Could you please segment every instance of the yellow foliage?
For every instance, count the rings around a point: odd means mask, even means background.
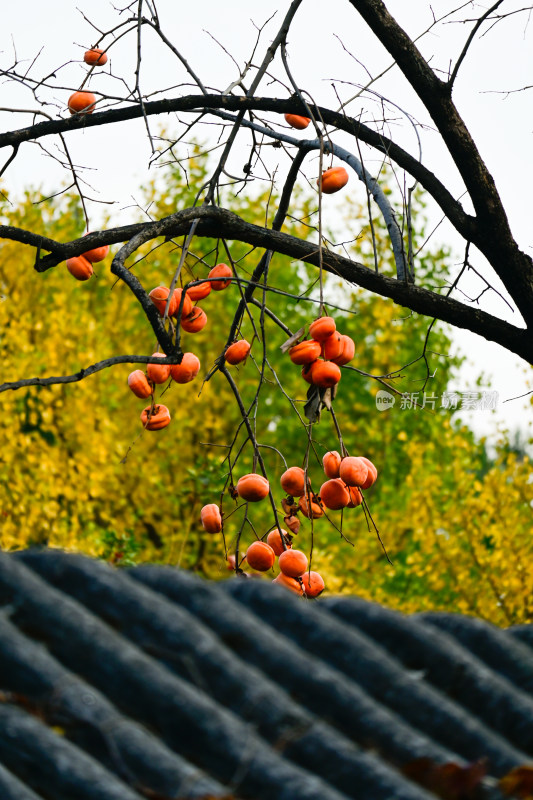
[[[504,450],[497,463],[487,464],[483,449],[467,429],[452,426],[449,414],[423,409],[377,413],[374,395],[383,386],[363,374],[382,376],[399,391],[416,391],[425,385],[428,370],[419,358],[428,321],[376,296],[355,289],[343,301],[358,313],[338,316],[338,327],[357,342],[356,369],[345,368],[334,408],[350,453],[369,456],[380,470],[379,482],[364,495],[393,564],[389,566],[372,525],[362,508],[330,514],[336,528],[323,521],[303,521],[297,547],[313,554],[312,566],[323,574],[329,592],[351,592],[410,612],[437,608],[475,614],[501,624],[532,621],[531,518],[533,491],[531,464]],[[125,383],[134,365],[120,365],[74,384],[24,388],[1,394],[0,439],[0,547],[13,550],[37,543],[77,550],[125,564],[149,559],[201,570],[215,579],[226,577],[225,545],[232,546],[244,523],[241,550],[273,524],[269,507],[262,504],[245,523],[242,511],[227,519],[225,541],[202,532],[198,514],[203,503],[218,502],[229,470],[223,459],[241,420],[233,396],[220,374],[207,384],[172,385],[162,401],[171,408],[172,425],[160,432],[142,431],[138,415],[146,403],[134,397]],[[151,355],[155,337],[130,291],[111,277],[107,262],[96,266],[97,277],[83,284],[74,281],[63,264],[41,275],[34,272],[32,250],[5,240],[0,244],[0,312],[1,382],[27,377],[72,374],[95,361],[119,354]],[[283,470],[279,449],[290,464],[301,464],[308,445],[308,434],[268,371],[256,419],[277,502],[282,496],[276,480]],[[27,200],[18,207],[2,206],[3,221],[67,241],[81,234],[82,220],[75,202],[34,205]],[[199,355],[204,375],[222,350],[239,292],[235,287],[223,293],[212,293],[202,304],[209,318],[208,327],[192,339],[186,333],[182,343]],[[161,283],[168,285],[181,254],[174,242],[145,248],[135,270],[147,290]],[[299,371],[277,350],[284,337],[267,318],[268,356],[284,389],[301,410],[305,395]],[[428,372],[439,369],[427,388],[434,393],[445,389],[455,361],[435,355],[448,349],[445,327],[433,327]],[[184,275],[204,277],[210,265],[226,258],[210,240],[194,244]],[[315,312],[274,294],[268,304],[295,329],[308,323]],[[156,217],[173,212],[177,193],[186,191],[175,175],[162,194],[155,186],[147,190]],[[302,276],[276,255],[269,278],[285,291],[300,291]],[[311,434],[317,454],[339,447],[332,419],[326,413]],[[252,359],[234,374],[248,403],[256,391],[258,370]],[[240,275],[250,276],[259,256],[244,246],[234,246],[231,251]],[[248,203],[247,219],[263,215],[267,196]],[[311,452],[310,470],[313,487],[324,481],[320,464]],[[384,262],[391,257],[379,227],[375,231]],[[362,254],[369,252],[370,232],[364,228],[358,244]],[[236,505],[226,494],[222,505],[229,516]],[[189,164],[198,174],[190,186],[201,185],[201,165]],[[250,453],[246,451],[239,469],[250,471]],[[240,335],[253,334],[245,320]],[[256,340],[253,353],[261,352],[263,342]]]

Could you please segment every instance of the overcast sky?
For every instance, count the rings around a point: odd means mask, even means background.
[[[513,231],[521,247],[532,253],[530,187],[533,182],[531,155],[532,91],[507,93],[533,83],[533,53],[528,16],[517,13],[475,41],[459,73],[454,98],[494,176],[507,209]],[[332,81],[343,101],[356,94],[360,85],[390,65],[390,59],[346,0],[305,0],[297,14],[287,43],[293,76],[319,104],[339,107]],[[186,5],[172,0],[157,0],[158,12],[168,35],[208,87],[223,90],[237,77],[237,68],[230,54],[240,66],[249,58],[259,27],[277,12],[264,31],[255,62],[262,58],[265,46],[275,34],[288,5],[288,0],[236,0],[224,3],[201,0]],[[64,115],[68,96],[82,81],[86,67],[76,61],[98,36],[71,1],[64,0],[26,0],[3,7],[0,46],[2,67],[12,64],[15,52],[26,68],[38,56],[30,74],[36,77],[55,72],[55,89],[38,91],[42,108],[53,117]],[[117,225],[129,221],[128,207],[139,198],[139,186],[147,179],[150,147],[141,121],[76,133],[68,139],[75,162],[84,165],[92,196],[115,201],[112,207]],[[475,412],[469,420],[478,432],[494,431],[496,423],[532,429],[533,411],[528,401],[501,402],[531,389],[531,368],[496,345],[464,332],[455,334],[456,347],[467,353],[472,363],[460,374],[455,389],[467,389],[469,378],[486,372],[488,385],[501,395],[497,413]],[[146,95],[169,88],[163,97],[189,93],[191,88],[181,85],[190,80],[179,63],[148,30],[144,30],[141,86]],[[408,117],[427,122],[427,116],[395,68],[372,87],[398,105],[390,131],[407,150],[417,155],[417,137]],[[3,185],[16,192],[31,184],[55,191],[67,177],[36,145],[25,145],[5,176]],[[455,61],[473,23],[441,25],[421,38],[419,47],[434,67],[446,71]],[[131,87],[136,53],[135,38],[130,34],[111,49],[111,69],[94,77],[90,86],[120,98],[126,95],[126,87],[116,76],[124,76]],[[458,197],[462,188],[454,168],[429,127],[422,132],[422,159]],[[430,5],[424,1],[390,0],[386,5],[413,38],[424,32],[432,23]],[[109,0],[78,0],[77,6],[103,31],[118,21]],[[40,107],[31,93],[19,84],[2,83],[2,107],[34,110]],[[498,295],[484,295],[482,308],[515,322]],[[461,261],[462,244],[449,227],[441,225],[435,240],[450,243]],[[30,115],[1,113],[3,130],[26,126],[31,120]],[[373,104],[356,99],[349,107],[349,114],[371,116]],[[431,7],[438,18],[455,6],[449,0],[436,0]],[[468,2],[462,16],[475,18],[485,6]],[[281,87],[264,82],[259,93],[281,96]],[[354,178],[349,187],[357,197],[364,198],[364,189]],[[369,150],[365,154],[370,172],[379,163]],[[500,10],[520,9],[520,2],[506,0]],[[96,227],[101,207],[93,203],[89,208]],[[198,132],[205,140],[213,131],[205,126]],[[353,149],[353,141],[339,137],[338,142]],[[476,267],[483,268],[483,259],[474,253]],[[168,118],[160,121],[171,129],[175,120]],[[429,208],[436,223],[440,218],[437,211]],[[276,62],[271,71],[283,75]],[[242,153],[236,154],[236,163],[242,164]],[[51,138],[42,144],[54,148]]]

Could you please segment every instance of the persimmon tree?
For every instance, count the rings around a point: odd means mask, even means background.
[[[104,31],[93,19],[88,52],[98,48],[97,58],[86,56],[86,73],[78,86],[62,86],[60,69],[43,76],[15,61],[2,70],[3,79],[21,84],[33,97],[27,126],[0,133],[0,147],[6,154],[1,174],[8,180],[11,165],[34,142],[63,165],[80,200],[88,234],[63,241],[23,225],[0,225],[1,238],[33,249],[35,272],[42,274],[67,264],[74,277],[88,279],[94,270],[83,254],[116,245],[109,270],[131,292],[153,334],[158,354],[110,353],[107,358],[69,375],[21,377],[0,385],[0,391],[74,382],[121,363],[147,365],[145,428],[156,430],[170,421],[153,391],[157,371],[183,369],[187,334],[205,323],[201,309],[194,312],[187,306],[189,294],[200,298],[203,286],[236,290],[224,340],[196,381],[225,381],[242,418],[228,447],[226,494],[253,501],[269,475],[267,453],[272,450],[283,459],[281,448],[263,444],[260,435],[264,396],[271,386],[286,396],[287,408],[307,431],[306,451],[292,457],[303,471],[304,487],[298,511],[310,518],[314,494],[308,480],[309,459],[320,457],[313,433],[322,413],[332,418],[325,450],[334,450],[336,440],[343,460],[351,458],[335,408],[335,388],[342,372],[352,370],[342,351],[328,357],[325,342],[335,329],[321,330],[342,303],[325,292],[326,274],[341,280],[345,296],[358,286],[427,318],[427,336],[417,356],[429,379],[429,336],[435,319],[466,329],[504,347],[530,363],[533,359],[533,263],[513,237],[495,182],[454,102],[453,94],[473,41],[487,29],[504,23],[507,15],[503,1],[468,21],[464,4],[433,20],[431,30],[453,19],[468,26],[464,44],[445,73],[433,67],[412,36],[402,29],[380,0],[350,0],[355,21],[365,25],[401,73],[407,90],[416,94],[426,117],[418,123],[406,112],[420,142],[429,124],[436,130],[464,186],[459,198],[448,186],[447,176],[427,169],[419,149],[411,152],[391,132],[389,112],[405,104],[379,94],[379,79],[372,77],[356,92],[357,112],[339,84],[334,86],[336,106],[323,105],[306,89],[305,76],[293,74],[290,64],[290,37],[306,9],[306,0],[295,0],[282,9],[276,30],[259,28],[249,56],[229,87],[207,88],[193,57],[172,39],[153,1],[140,0],[118,11],[116,25]],[[92,200],[69,149],[69,136],[82,129],[88,137],[95,128],[136,120],[143,119],[155,162],[165,159],[190,172],[190,154],[184,143],[207,119],[217,132],[211,170],[187,205],[144,221],[92,230],[89,211]],[[414,185],[419,184],[465,243],[462,268],[442,287],[423,270],[424,249],[415,245],[413,205]],[[342,190],[348,177],[362,182],[367,202],[367,252],[356,260],[346,246],[336,246],[328,234],[327,195]],[[309,385],[306,404],[300,409],[272,369],[270,348],[271,330],[283,332],[286,349],[319,341],[314,370],[301,360]],[[179,88],[160,86],[156,101],[142,93],[143,48],[148,33],[158,47],[171,52],[181,73]],[[315,270],[317,291],[302,298],[269,281],[276,257],[286,256]],[[276,209],[266,199],[263,224],[250,221],[246,205],[234,200],[261,176],[279,198]],[[522,323],[512,324],[482,309],[482,295],[492,290],[497,276]],[[271,310],[275,293],[308,304],[308,322],[316,326],[314,335]],[[143,275],[143,264],[152,249],[173,267],[158,279],[169,290],[158,304]],[[472,268],[473,252],[486,266],[475,269],[485,287],[471,303],[461,293],[463,276]],[[293,523],[298,507],[288,495],[281,511],[270,486],[266,486],[275,527]],[[136,54],[134,74],[124,75],[112,52],[125,39]],[[299,183],[314,191],[314,207],[294,220]],[[343,480],[354,488],[351,505],[363,505],[369,525],[373,517],[357,486],[366,486],[367,477],[347,477]],[[177,115],[175,135],[155,136],[154,123],[171,112]],[[393,393],[401,365],[372,376]],[[239,175],[234,174],[234,153],[246,146],[247,159]],[[393,202],[387,183],[391,171],[400,187],[400,204]],[[249,496],[239,478],[251,472],[257,479]],[[65,95],[64,107],[51,116],[49,109],[59,92]],[[241,528],[248,526],[261,538],[246,507]],[[383,259],[383,230],[393,259]],[[215,243],[208,253],[196,244],[206,238]],[[377,100],[381,114],[362,112]],[[235,379],[230,364],[245,364]],[[272,168],[272,151],[281,157]],[[253,379],[253,390],[240,385]],[[239,534],[235,556],[239,564]]]

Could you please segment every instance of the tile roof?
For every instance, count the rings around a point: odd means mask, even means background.
[[[146,566],[120,571],[104,563],[55,549],[0,555],[0,800],[151,800],[234,797],[253,800],[430,800],[437,795],[404,776],[400,768],[422,758],[461,765],[487,757],[493,778],[529,761],[533,754],[533,628],[523,625],[505,632],[479,620],[451,614],[404,615],[354,597],[324,597],[309,603],[266,581],[233,579],[215,584],[170,567]],[[485,779],[480,797],[500,798],[495,779]]]

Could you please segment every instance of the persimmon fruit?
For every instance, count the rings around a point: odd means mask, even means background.
[[[305,492],[305,472],[301,467],[296,466],[288,468],[281,476],[280,481],[282,489],[288,494],[294,497],[301,497]]]
[[[277,577],[273,579],[272,583],[282,586],[297,594],[302,595],[303,591],[300,582],[296,579],[280,573]]]
[[[243,362],[248,356],[250,352],[251,346],[249,342],[245,340],[239,340],[228,347],[224,355],[226,362],[231,365],[237,365]]]
[[[368,475],[366,480],[361,486],[362,489],[368,489],[374,484],[377,479],[378,473],[376,466],[367,458],[362,456],[359,458],[364,462],[368,469]]]
[[[313,321],[310,326],[309,331],[310,336],[316,341],[321,343],[325,342],[328,338],[336,332],[336,324],[334,318],[327,316],[322,316]]]
[[[73,277],[80,281],[87,281],[94,273],[92,265],[84,256],[77,256],[66,260],[66,265],[68,270]]]
[[[97,263],[103,261],[107,256],[109,252],[109,245],[103,245],[84,252],[82,255],[91,263]]]
[[[352,338],[344,334],[341,335],[342,345],[342,350],[339,356],[329,359],[339,366],[344,366],[354,359],[355,351],[355,343]]]
[[[276,556],[279,556],[286,549],[290,549],[292,546],[288,536],[287,532],[282,529],[281,530],[275,529],[268,534],[266,542],[273,550]],[[283,545],[283,544],[285,544],[285,549]]]
[[[338,365],[331,361],[316,360],[311,366],[310,371],[311,383],[322,388],[330,388],[336,385],[341,380],[341,372]]]
[[[328,361],[331,361],[337,358],[342,354],[344,347],[342,336],[338,331],[336,331],[326,339],[322,343],[324,359]]]
[[[284,117],[286,122],[292,127],[298,130],[302,130],[308,127],[311,120],[307,117],[298,115],[290,114],[285,114]]]
[[[196,333],[202,330],[207,323],[207,316],[204,310],[198,306],[194,306],[191,312],[186,317],[182,317],[180,324],[183,330],[190,333]]]
[[[303,575],[308,566],[308,561],[307,557],[302,551],[290,548],[292,549],[285,550],[279,557],[278,561],[281,572],[288,577],[297,578]]]
[[[320,355],[322,350],[320,343],[312,339],[298,343],[289,350],[289,357],[294,364],[303,365],[311,363],[317,359]]]
[[[311,363],[303,365],[301,373],[302,377],[307,383],[312,384],[312,367],[315,362],[311,362]]]
[[[195,286],[190,287],[186,290],[188,295],[191,300],[195,303],[203,299],[209,295],[212,289],[212,285],[209,281],[205,281]]]
[[[302,596],[303,592],[302,586],[299,580],[285,575],[283,573],[279,573],[277,577],[272,580],[273,584],[279,585],[289,590],[298,595]]]
[[[344,167],[333,167],[323,172],[321,178],[317,182],[322,191],[325,194],[331,194],[336,192],[343,188],[347,183],[349,179],[348,173]]]
[[[363,498],[360,488],[353,486],[348,488],[350,495],[350,501],[347,507],[350,508],[354,508],[362,504]]]
[[[220,263],[211,270],[208,275],[208,279],[215,279],[226,278],[229,280],[212,280],[211,286],[213,291],[222,291],[230,286],[233,275],[232,269],[227,265],[223,263]]]
[[[84,62],[89,65],[94,66],[102,66],[107,63],[108,57],[106,53],[100,48],[92,48],[84,53]]]
[[[200,369],[200,361],[196,355],[190,352],[188,352],[183,354],[182,363],[170,366],[170,375],[176,383],[185,384],[193,380],[197,375]]]
[[[169,410],[165,405],[160,404],[153,407],[149,406],[144,409],[141,413],[141,421],[146,430],[159,430],[169,425],[171,418]]]
[[[143,371],[138,369],[130,373],[128,377],[128,386],[135,395],[140,398],[145,399],[152,394],[152,387]]]
[[[241,477],[238,481],[236,487],[238,495],[248,502],[259,502],[269,495],[269,483],[266,478],[256,473],[251,473]]]
[[[161,384],[166,382],[170,378],[171,365],[165,364],[161,365],[154,363],[149,363],[147,366],[146,373],[149,380],[156,384]],[[166,358],[166,354],[162,353],[153,353],[151,357],[160,358]]]
[[[303,588],[307,597],[313,598],[318,596],[325,590],[325,584],[323,578],[318,572],[312,571],[306,571],[301,577]]]
[[[348,487],[340,478],[335,478],[327,481],[320,487],[320,497],[323,504],[326,508],[333,510],[338,510],[348,506],[351,498]]]
[[[201,510],[201,523],[206,532],[212,534],[222,532],[222,516],[219,507],[215,504],[206,504]]]
[[[149,292],[149,297],[158,309],[161,315],[163,315],[166,307],[168,298],[170,291],[166,286],[157,286]],[[177,308],[177,298],[173,295],[170,300],[168,312],[168,316],[173,316]]]
[[[340,463],[341,465],[342,458],[338,451],[329,451],[324,455],[322,460],[324,472],[329,479],[339,478]]]
[[[275,562],[276,554],[270,545],[261,541],[256,541],[250,545],[246,553],[246,559],[249,566],[254,570],[263,572],[271,569]]]
[[[193,303],[189,295],[186,293],[182,303],[183,288],[175,288],[173,294],[173,300],[175,303],[175,309],[171,316],[176,317],[180,311],[180,305],[181,305],[181,319],[187,318],[193,309]]]
[[[368,473],[368,467],[362,459],[357,457],[345,457],[341,463],[339,473],[342,480],[349,486],[362,487],[367,479]]]
[[[96,98],[94,94],[90,92],[78,91],[71,95],[68,101],[68,107],[71,114],[89,114],[93,112],[96,104]]]

